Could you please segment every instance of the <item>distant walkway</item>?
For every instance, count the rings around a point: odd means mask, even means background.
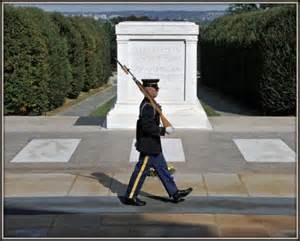
[[[242,115],[247,116],[254,116],[261,115],[255,110],[251,109],[243,104],[239,103],[231,97],[221,93],[218,91],[214,89],[200,84],[198,87],[198,98],[206,104],[210,106],[218,113],[222,116],[238,116]]]
[[[88,116],[98,107],[105,103],[117,95],[117,87],[114,85],[98,93],[91,96],[84,100],[57,114],[55,115],[62,116]],[[115,75],[110,78],[116,78],[116,76]]]

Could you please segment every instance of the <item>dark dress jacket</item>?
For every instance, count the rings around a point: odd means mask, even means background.
[[[143,154],[148,155],[158,154],[162,152],[161,141],[160,136],[165,136],[165,128],[160,126],[160,118],[159,114],[152,106],[147,98],[144,98],[140,105],[139,112],[139,119],[137,120],[136,131],[136,149]]]

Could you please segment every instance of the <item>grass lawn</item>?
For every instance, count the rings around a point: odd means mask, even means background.
[[[116,97],[114,97],[102,105],[98,107],[95,111],[90,114],[89,116],[92,116],[105,117],[109,111],[110,111],[114,104],[116,100]]]
[[[202,102],[201,103],[208,117],[209,116],[220,116],[220,114],[215,111],[212,107]]]

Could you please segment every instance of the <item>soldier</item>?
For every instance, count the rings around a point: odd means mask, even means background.
[[[131,176],[127,189],[124,203],[129,205],[142,206],[147,203],[137,197],[141,189],[150,167],[154,168],[156,170],[157,174],[169,195],[173,200],[176,203],[183,200],[182,198],[188,195],[192,190],[192,188],[182,190],[178,190],[173,178],[168,171],[166,162],[162,152],[160,136],[164,136],[165,133],[170,134],[175,130],[171,127],[160,127],[160,118],[159,114],[152,106],[146,96],[140,104],[139,117],[137,121],[136,132],[136,148],[140,153],[139,159]],[[142,79],[143,85],[151,97],[153,98],[157,97],[159,89],[158,85],[159,79]]]

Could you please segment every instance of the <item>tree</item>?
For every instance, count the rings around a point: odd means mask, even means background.
[[[105,30],[108,36],[108,40],[110,44],[110,58],[111,66],[113,66],[113,68],[116,68],[116,61],[114,59],[117,55],[117,45],[116,41],[115,26],[109,21],[105,21],[107,22],[103,23],[104,30]]]
[[[255,4],[230,4],[228,9],[226,10],[231,14],[233,14],[245,12],[254,11],[258,9],[258,6]]]
[[[272,8],[277,7],[287,6],[287,4],[258,4],[260,9],[268,9]]]

